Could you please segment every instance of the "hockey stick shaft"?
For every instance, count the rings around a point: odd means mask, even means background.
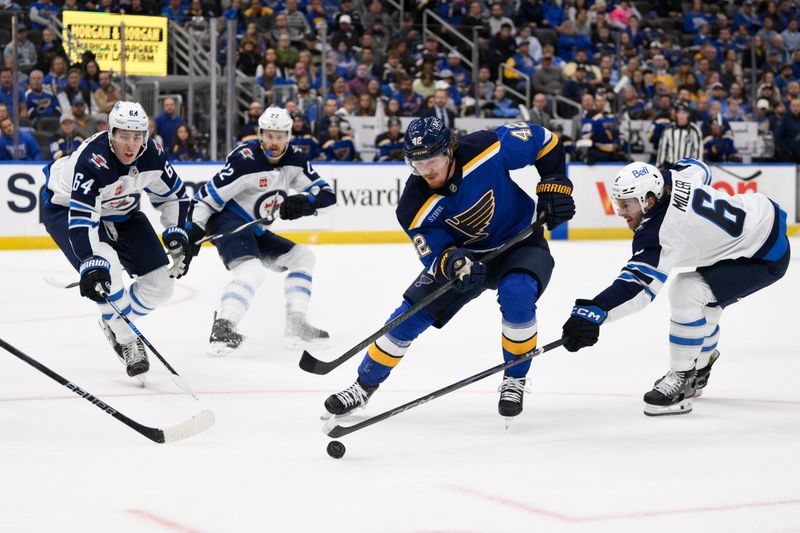
[[[743,181],[749,181],[756,178],[762,174],[762,170],[758,170],[750,175],[743,176],[733,172],[717,164],[711,164],[712,167],[716,168],[729,175]]]
[[[0,346],[13,355],[33,367],[111,416],[154,442],[159,443],[171,442],[192,436],[207,429],[214,423],[214,417],[211,411],[204,411],[190,420],[164,430],[143,425],[128,417],[87,391],[16,348],[0,338]]]
[[[182,377],[178,373],[166,360],[160,353],[139,330],[128,317],[124,315],[117,305],[109,299],[107,294],[102,292],[105,302],[112,307],[115,312],[129,327],[136,335],[156,356],[172,375],[173,382],[180,388],[197,400],[199,399]]]
[[[226,232],[222,232],[207,236],[200,239],[193,244],[200,245],[206,242],[217,240],[221,238],[230,236],[260,224],[265,223],[272,223],[275,219],[274,214],[266,217],[248,222],[232,230]]]
[[[329,437],[336,438],[341,437],[370,426],[435,399],[474,383],[494,374],[530,360],[535,357],[562,345],[566,340],[562,338],[530,352],[515,359],[490,368],[433,392],[351,426],[344,426],[336,425],[326,432]]]
[[[320,375],[327,374],[357,354],[383,335],[401,324],[449,290],[457,280],[453,279],[448,281],[372,334],[339,357],[329,362],[321,361],[308,352],[304,351],[299,362],[300,368],[307,372]],[[497,257],[533,234],[545,224],[545,217],[543,216],[521,231],[500,247],[488,253],[479,260],[483,263],[488,263]]]

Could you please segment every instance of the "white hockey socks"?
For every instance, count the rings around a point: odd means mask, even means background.
[[[264,267],[259,259],[251,258],[237,264],[230,269],[235,278],[225,287],[221,299],[220,312],[218,317],[229,321],[235,326],[239,323],[247,311],[257,290],[263,282],[265,275]]]
[[[716,300],[710,288],[701,275],[696,272],[680,273],[673,281],[669,291],[669,295],[671,311],[669,340],[670,352],[670,368],[676,372],[687,371],[694,368],[704,346],[714,344],[713,338],[718,335],[717,323],[719,319],[719,313],[712,312],[708,304]],[[709,360],[706,355],[705,365]],[[707,343],[707,338],[712,340]]]
[[[287,253],[279,257],[275,263],[279,266],[287,268],[288,272],[284,282],[284,290],[288,312],[306,315],[312,291],[312,275],[315,264],[315,256],[309,247],[302,245],[296,245]]]

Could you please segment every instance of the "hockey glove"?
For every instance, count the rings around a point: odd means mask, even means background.
[[[189,243],[191,253],[193,257],[198,255],[200,250],[201,245],[195,243],[206,236],[206,232],[199,224],[193,223],[191,227],[187,232]]]
[[[104,258],[97,256],[92,256],[81,263],[79,268],[80,278],[80,295],[102,304],[105,300],[103,293],[110,294],[111,287],[110,268],[110,263]]]
[[[163,241],[172,260],[172,266],[167,269],[171,278],[179,278],[185,275],[188,271],[189,265],[193,257],[192,248],[187,232],[183,228],[176,226],[165,229],[162,235]]]
[[[582,348],[594,345],[598,341],[600,326],[608,315],[595,300],[577,299],[570,316],[563,326],[563,331],[562,335],[565,340],[564,347],[571,352],[576,352]]]
[[[304,194],[296,194],[287,197],[282,203],[279,210],[280,218],[286,220],[292,220],[311,215],[316,212],[316,202],[312,200],[311,196]]]
[[[573,189],[572,184],[567,177],[560,178],[544,179],[536,186],[536,192],[538,197],[537,208],[537,217],[544,213],[547,227],[551,231],[561,224],[571,219],[575,213],[575,202],[571,195]]]
[[[465,292],[470,290],[475,287],[485,284],[487,276],[487,269],[485,264],[479,261],[475,260],[472,253],[462,248],[449,248],[442,253],[436,268],[435,278],[442,283],[455,279],[454,287],[459,291]]]

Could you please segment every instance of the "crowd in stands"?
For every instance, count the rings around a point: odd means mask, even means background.
[[[620,128],[624,120],[649,121],[654,160],[662,130],[676,121],[676,108],[685,109],[702,134],[703,157],[710,161],[741,161],[741,156],[733,142],[731,121],[756,121],[760,136],[774,144],[775,159],[800,162],[800,6],[798,0],[632,2],[628,0],[406,0],[402,18],[394,6],[377,0],[211,0],[89,0],[39,1],[1,0],[6,9],[21,8],[26,18],[17,33],[17,64],[25,74],[18,99],[12,96],[9,66],[15,59],[6,45],[0,81],[0,114],[19,104],[20,114],[36,132],[51,127],[50,156],[64,155],[74,148],[75,140],[92,134],[120,94],[114,82],[89,55],[79,64],[69,65],[48,21],[64,8],[163,16],[202,35],[213,22],[220,26],[219,61],[224,66],[228,39],[225,20],[236,27],[236,67],[259,84],[238,140],[254,137],[258,111],[268,105],[285,105],[295,119],[293,142],[318,160],[360,160],[349,117],[376,117],[382,128],[374,144],[375,161],[402,161],[400,117],[437,115],[451,127],[459,117],[488,117],[532,121],[559,132],[555,115],[572,119],[574,140],[561,133],[574,159],[594,161],[625,161],[642,149],[641,139],[626,139]],[[175,100],[166,99],[153,127],[174,160],[202,160],[207,149],[198,147],[198,132],[188,127]],[[436,34],[424,38],[421,31],[424,10],[431,11],[447,24],[431,26]],[[478,40],[478,69],[468,67],[475,51],[453,32]],[[11,155],[4,125],[0,145],[0,159]],[[28,24],[38,36],[28,40]]]

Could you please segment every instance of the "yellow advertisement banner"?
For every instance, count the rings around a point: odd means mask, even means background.
[[[64,11],[62,17],[64,29],[64,50],[69,54],[71,62],[80,62],[83,50],[92,50],[102,70],[122,71],[121,57],[122,45],[121,26],[125,24],[125,74],[130,75],[149,75],[166,76],[167,72],[168,21],[167,17],[158,17],[85,12],[79,11]]]

